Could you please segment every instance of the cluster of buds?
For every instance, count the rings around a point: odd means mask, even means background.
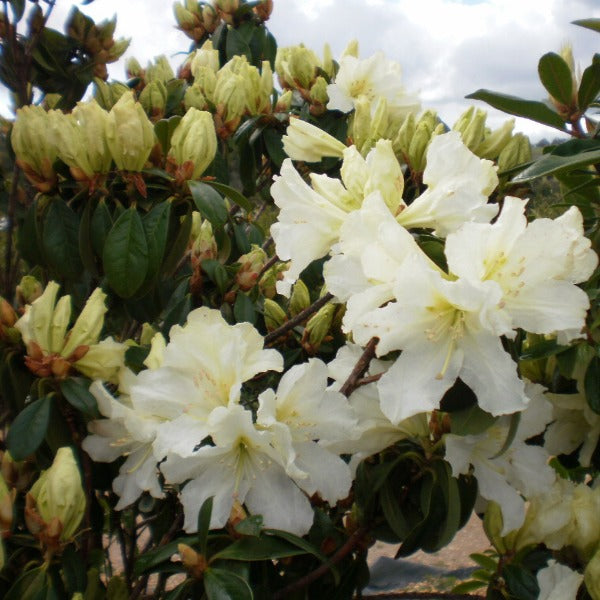
[[[211,4],[194,0],[184,0],[184,2],[174,2],[173,7],[176,21],[179,29],[188,37],[197,43],[199,42],[209,34],[213,33],[218,25],[220,20],[216,10]]]
[[[239,257],[238,262],[240,266],[236,276],[236,283],[239,289],[245,292],[251,290],[258,282],[259,277],[268,259],[266,252],[259,246],[252,244],[251,251]]]
[[[514,119],[509,119],[499,128],[493,131],[486,127],[486,123],[487,115],[486,111],[473,107],[469,107],[458,119],[454,124],[452,129],[459,132],[464,144],[475,154],[481,158],[491,160],[496,160],[502,151],[511,139],[514,126]]]
[[[337,312],[340,307],[332,303],[327,303],[315,314],[308,320],[301,339],[301,344],[308,354],[315,354],[319,349],[322,343],[332,339],[330,332],[333,327]]]
[[[511,137],[509,141],[502,150],[499,155],[497,161],[499,172],[501,173],[524,163],[530,162],[532,158],[531,145],[528,137],[520,132]]]
[[[113,36],[116,28],[116,17],[111,20],[106,20],[97,24],[74,6],[69,15],[66,25],[66,29],[69,36],[77,41],[92,58],[94,62],[94,76],[106,80],[108,76],[106,64],[117,61],[128,48],[130,40],[124,39],[115,40]]]
[[[410,168],[413,174],[418,174],[423,173],[426,165],[426,156],[429,145],[434,137],[444,132],[444,126],[439,120],[435,111],[426,110],[417,120],[412,112],[407,116],[394,139],[392,144],[394,151]]]
[[[215,240],[211,223],[207,220],[203,220],[199,212],[195,211],[192,213],[193,222],[189,245],[190,256],[192,271],[192,276],[190,282],[190,287],[194,295],[199,295],[201,292],[203,279],[201,265],[204,260],[216,260],[218,253],[218,248]]]
[[[217,150],[217,140],[212,115],[208,112],[199,110],[191,107],[186,113],[173,133],[167,160],[167,170],[174,175],[176,181],[179,185],[188,180],[198,179],[213,161]]]
[[[233,26],[235,23],[235,16],[240,6],[240,0],[214,0],[215,7],[218,15],[227,25]]]
[[[60,447],[57,452],[51,467],[47,470],[43,471],[26,496],[25,515],[25,521],[31,533],[38,538],[45,549],[48,557],[60,551],[62,545],[72,540],[79,527],[84,515],[86,507],[86,499],[82,484],[81,476],[73,450],[69,447]]]
[[[130,92],[130,88],[126,85],[120,82],[113,82],[109,84],[98,78],[94,78],[94,98],[101,108],[108,111],[116,104],[123,94]]]
[[[258,282],[259,290],[264,297],[272,299],[277,294],[276,285],[278,281],[282,280],[284,276],[284,272],[288,270],[289,266],[287,263],[278,262],[266,270],[260,278]]]
[[[309,110],[316,117],[325,111],[329,97],[327,91],[327,87],[335,72],[335,68],[329,47],[326,43],[324,50],[324,57],[321,62],[316,53],[302,45],[280,48],[278,49],[275,62],[275,68],[280,84],[283,89],[297,92],[310,105]]]
[[[53,377],[64,378],[74,369],[93,379],[100,378],[109,381],[116,381],[120,370],[124,363],[125,346],[108,338],[99,343],[99,337],[104,324],[105,304],[106,296],[99,287],[92,293],[72,328],[69,330],[72,309],[70,296],[63,296],[57,301],[59,285],[51,280],[46,287],[43,294],[31,304],[26,306],[24,314],[14,325],[20,331],[27,350],[25,361],[28,368],[39,377]]]

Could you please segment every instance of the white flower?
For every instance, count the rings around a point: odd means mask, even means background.
[[[597,256],[590,247],[591,243],[583,235],[580,219],[575,208],[559,219],[537,219],[528,225],[524,212],[527,201],[506,196],[501,214],[494,224],[467,223],[457,232],[448,237],[445,251],[451,272],[472,282],[491,281],[498,283],[502,290],[502,306],[513,320],[513,327],[519,327],[533,333],[546,334],[559,332],[559,343],[565,343],[578,336],[584,324],[589,301],[585,292],[574,285],[590,277],[598,261]]]
[[[459,436],[452,434],[445,435],[446,459],[451,464],[454,476],[468,473],[471,464],[478,483],[479,494],[485,499],[495,501],[501,507],[503,518],[503,527],[501,535],[505,535],[521,526],[525,518],[525,505],[521,493],[527,498],[545,495],[555,481],[555,474],[552,468],[547,464],[549,456],[542,447],[524,444],[526,439],[544,430],[545,425],[543,401],[542,405],[535,403],[533,409],[533,415],[527,416],[528,409],[523,412],[523,423],[519,424],[513,443],[501,454],[509,433],[510,425],[510,417],[502,417],[484,432],[478,435]],[[539,386],[527,389],[533,394],[539,394]],[[546,411],[546,418],[550,418]]]
[[[573,570],[566,566],[559,563],[554,560],[550,560],[547,567],[540,570],[537,574],[537,579],[540,590],[538,600],[575,600],[577,596],[577,592],[583,581],[584,575]]]
[[[444,237],[458,229],[467,221],[488,222],[498,213],[498,205],[488,203],[488,198],[498,183],[496,169],[491,161],[478,158],[465,145],[456,131],[433,137],[427,151],[427,163],[423,176],[423,182],[428,186],[426,190],[398,215],[398,222],[406,228],[416,227],[433,228],[437,236]]]
[[[327,86],[329,101],[327,106],[328,110],[339,110],[346,113],[354,109],[357,99],[361,96],[366,96],[374,107],[376,98],[381,96],[386,98],[390,112],[397,118],[403,117],[410,113],[416,113],[420,108],[420,102],[415,96],[406,93],[401,81],[401,66],[396,62],[385,58],[383,52],[378,52],[370,57],[362,60],[350,55],[345,55],[340,59],[338,72],[334,83]]]
[[[229,518],[234,501],[243,502],[252,514],[261,514],[266,526],[289,531],[298,535],[305,535],[312,524],[313,513],[309,500],[286,473],[272,444],[272,434],[268,431],[260,431],[253,425],[251,413],[239,405],[234,405],[228,408],[222,406],[215,409],[210,416],[209,425],[215,446],[204,446],[185,459],[171,453],[161,467],[167,481],[175,484],[190,480],[180,493],[185,515],[184,527],[187,532],[196,531],[198,513],[204,501],[210,497],[214,497],[210,528],[222,528]]]

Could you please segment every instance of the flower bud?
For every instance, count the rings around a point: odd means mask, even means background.
[[[312,105],[310,110],[312,115],[319,115],[325,112],[327,103],[330,100],[327,92],[327,81],[322,76],[318,76],[310,89],[309,97],[311,105]]]
[[[14,515],[14,502],[16,494],[16,489],[9,490],[4,478],[0,474],[0,538],[5,537],[6,533],[11,531]]]
[[[508,170],[516,166],[530,161],[532,156],[530,143],[528,137],[521,133],[517,133],[507,143],[498,156],[498,167],[500,172]]]
[[[310,305],[310,293],[305,283],[300,279],[298,279],[293,287],[289,303],[289,311],[291,316],[295,316]]]
[[[331,157],[342,158],[346,146],[341,142],[323,130],[299,118],[291,117],[289,125],[283,138],[283,147],[286,154],[291,158],[298,161],[317,162],[321,160],[325,157]]]
[[[52,111],[46,112],[41,106],[30,105],[17,109],[17,117],[12,128],[11,141],[17,163],[33,186],[44,194],[53,188],[57,181],[53,166],[58,154],[58,149],[52,129],[52,123],[58,117],[59,111]]]
[[[190,108],[174,131],[171,140],[171,147],[168,154],[169,159],[176,167],[176,175],[182,175],[183,180],[196,179],[200,177],[212,162],[216,154],[217,146],[217,141],[213,119],[211,113]]]
[[[242,291],[248,291],[254,287],[263,268],[268,259],[265,251],[259,246],[253,244],[249,253],[241,256],[238,260],[240,267],[236,275],[236,282]]]
[[[174,74],[170,64],[166,56],[164,54],[154,58],[154,63],[148,63],[145,76],[147,83],[158,80],[165,84],[169,81],[174,78]]]
[[[213,48],[212,41],[208,40],[202,45],[202,47],[196,51],[191,62],[191,67],[192,75],[196,78],[196,72],[199,67],[205,67],[211,69],[215,74],[219,69],[220,64],[219,61],[219,51]]]
[[[217,78],[217,83],[215,88],[213,101],[217,108],[217,114],[223,123],[225,130],[219,132],[222,137],[227,137],[227,133],[234,132],[246,110],[246,105],[245,82],[244,77],[229,71],[223,72],[222,68]]]
[[[332,56],[331,49],[328,43],[324,43],[322,69],[331,80],[335,74],[335,67],[334,62]]]
[[[374,191],[379,191],[384,201],[392,213],[396,214],[400,205],[404,206],[402,195],[404,187],[404,179],[401,167],[397,160],[393,150],[391,140],[380,139],[376,144],[374,149],[368,153],[366,160],[369,176],[365,183],[364,192],[365,196]]]
[[[215,90],[217,83],[217,76],[213,70],[208,67],[198,66],[194,75],[194,86],[198,86],[205,98],[210,102],[215,103],[214,97],[215,95]]]
[[[155,369],[161,367],[164,361],[164,354],[166,347],[166,340],[160,332],[156,332],[153,336],[150,342],[151,348],[149,353],[144,361],[144,365],[150,369]]]
[[[358,58],[359,54],[359,43],[357,39],[352,39],[348,44],[344,50],[341,57],[342,58],[346,56],[350,56]]]
[[[464,144],[473,152],[483,142],[485,131],[485,124],[487,115],[485,111],[480,109],[476,109],[470,106],[459,118],[453,126],[452,129],[460,133]]]
[[[272,12],[273,8],[273,0],[261,0],[259,4],[254,7],[253,10],[259,19],[263,22],[268,20]]]
[[[199,228],[198,233],[193,242],[191,251],[192,265],[196,263],[199,265],[203,260],[213,260],[217,258],[218,250],[211,223],[207,220],[204,220]]]
[[[584,577],[584,582],[588,592],[592,600],[600,600],[600,550],[597,550],[590,561],[585,568]]]
[[[219,16],[229,25],[234,25],[234,14],[238,9],[240,4],[240,0],[215,0],[215,7]]]
[[[140,337],[140,345],[145,346],[151,344],[152,339],[157,332],[157,331],[151,324],[147,323],[143,323],[141,332]]]
[[[291,106],[293,98],[293,94],[292,90],[287,90],[282,94],[281,94],[277,100],[275,108],[275,113],[286,113],[290,111]]]
[[[30,510],[34,510],[44,523],[46,536],[50,538],[60,537],[61,542],[72,539],[77,530],[85,512],[86,500],[79,469],[73,451],[70,447],[60,447],[57,452],[51,467],[47,470],[42,472],[39,478],[32,487],[28,495],[35,503],[35,508],[30,504]],[[39,536],[44,537],[43,529]]]
[[[116,82],[109,84],[95,77],[94,82],[95,89],[94,98],[101,108],[107,110],[111,110],[112,108],[123,95],[131,92],[130,88],[124,84]]]
[[[13,460],[9,452],[5,451],[2,455],[1,466],[1,474],[9,488],[14,488],[18,491],[22,491],[28,487],[33,475],[33,469],[31,464],[25,461],[17,462]]]
[[[155,143],[155,136],[153,126],[140,103],[135,102],[132,91],[123,95],[110,111],[106,131],[107,143],[118,170],[138,172],[142,170]]]
[[[185,544],[178,544],[177,548],[184,567],[191,577],[198,579],[202,579],[204,571],[208,568],[208,564],[205,558],[202,554],[198,553],[192,548]]]
[[[43,291],[43,286],[34,276],[28,275],[24,275],[16,288],[16,296],[18,305],[22,307],[27,304],[33,303],[36,299],[40,297]]]
[[[282,48],[278,48],[275,63],[275,69],[283,88],[309,90],[315,79],[317,70],[320,66],[318,56],[311,50],[301,45]]]
[[[268,331],[272,331],[283,325],[288,320],[285,311],[273,300],[267,298],[264,302],[264,318],[266,327]]]
[[[491,132],[486,132],[483,140],[475,150],[474,153],[481,158],[486,159],[493,160],[497,159],[501,152],[510,140],[512,136],[512,131],[514,127],[515,120],[513,118],[506,121],[501,127]]]
[[[283,279],[283,273],[288,269],[288,265],[285,263],[277,263],[265,271],[258,283],[260,292],[267,298],[274,298],[277,293],[276,286],[277,282]]]
[[[1,295],[0,298],[0,332],[3,327],[8,327],[12,328],[15,324],[17,320],[17,315],[10,303],[5,300]]]
[[[146,85],[140,94],[139,101],[146,112],[153,121],[159,120],[164,116],[167,100],[167,89],[164,83],[159,80],[154,80]]]
[[[135,57],[131,57],[125,62],[126,73],[128,78],[144,78],[145,73],[143,69],[138,61]]]
[[[327,335],[331,326],[335,312],[336,307],[333,303],[328,303],[319,310],[307,323],[304,335],[304,338],[308,337],[308,341],[312,350],[316,351]]]
[[[208,106],[207,101],[199,85],[194,84],[187,88],[184,97],[184,106],[187,112],[192,108],[199,110],[205,110]]]

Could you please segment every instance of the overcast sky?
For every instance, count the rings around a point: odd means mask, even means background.
[[[545,99],[545,92],[537,78],[537,61],[547,51],[558,51],[565,42],[572,42],[576,61],[583,68],[588,65],[594,52],[600,50],[600,34],[569,24],[576,19],[600,16],[600,2],[596,0],[274,0],[274,11],[268,25],[281,46],[303,43],[320,54],[325,40],[330,43],[336,58],[353,37],[359,40],[361,57],[366,57],[379,50],[402,65],[405,88],[419,92],[424,108],[434,108],[449,125],[471,103],[463,97],[481,87],[539,100]],[[156,54],[166,53],[176,65],[182,59],[175,54],[187,50],[190,41],[175,28],[171,2],[167,0],[96,0],[92,4],[80,8],[97,20],[116,14],[118,18],[117,35],[133,39],[126,56],[134,55],[143,65]],[[554,130],[519,120],[516,128],[535,137],[554,137]],[[52,23],[59,30],[72,3],[58,0]],[[506,116],[490,111],[490,123],[497,127]],[[117,79],[123,79],[123,66],[114,64],[110,74]]]

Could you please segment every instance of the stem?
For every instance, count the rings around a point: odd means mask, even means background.
[[[376,346],[379,340],[375,337],[373,337],[368,342],[363,353],[357,362],[354,368],[346,381],[342,386],[339,391],[347,397],[358,387],[358,382],[367,370],[371,360],[375,355]]]
[[[365,600],[371,599],[376,600],[393,600],[397,599],[418,600],[485,600],[485,597],[480,595],[460,594],[456,594],[440,592],[392,592],[361,597]]]
[[[327,293],[311,305],[296,315],[296,316],[285,323],[265,336],[265,345],[266,345],[274,341],[301,323],[317,311],[334,297],[331,293]]]
[[[12,252],[13,248],[13,238],[15,226],[15,218],[20,170],[15,161],[13,168],[11,187],[8,200],[7,220],[8,224],[5,253],[5,269],[3,281],[4,295],[10,298],[13,288],[12,266],[13,256]]]
[[[278,259],[277,255],[275,255],[266,262],[259,273],[257,278],[256,281],[258,282],[267,270],[271,268],[279,259]]]
[[[275,593],[272,600],[282,600],[293,593],[306,587],[318,579],[330,570],[331,566],[337,564],[355,549],[363,540],[369,530],[366,526],[362,526],[354,532],[342,546],[336,551],[328,562],[323,564],[315,570]]]

